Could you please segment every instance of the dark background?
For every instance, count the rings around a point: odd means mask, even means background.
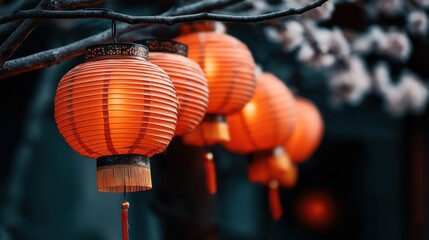
[[[381,99],[375,94],[370,94],[358,107],[346,106],[340,109],[332,108],[329,101],[330,95],[323,72],[307,67],[295,60],[295,54],[279,51],[279,46],[267,41],[262,33],[261,24],[228,25],[228,33],[237,37],[248,45],[256,60],[265,71],[274,73],[283,80],[298,94],[312,100],[321,111],[325,124],[325,134],[320,147],[310,160],[299,166],[299,180],[295,188],[280,190],[285,216],[275,223],[269,213],[266,188],[248,182],[246,175],[247,157],[229,153],[219,146],[214,148],[218,178],[218,194],[210,197],[206,192],[201,149],[183,145],[179,139],[174,139],[168,150],[152,160],[154,189],[146,192],[128,194],[127,198],[131,205],[130,212],[131,239],[370,239],[429,239],[427,214],[428,196],[427,162],[428,116],[427,110],[420,116],[393,117],[383,110]],[[58,81],[70,69],[83,61],[81,57],[47,68],[0,81],[0,239],[82,239],[87,240],[120,239],[120,206],[123,194],[98,193],[96,189],[95,161],[81,157],[70,148],[57,131],[53,115],[53,100]],[[69,43],[109,27],[110,22],[99,20],[75,20],[51,21],[45,22],[33,32],[14,56],[18,57]],[[361,8],[348,4],[337,5],[333,19],[324,24],[328,27],[340,26],[363,32],[369,23]],[[325,227],[319,228],[299,218],[303,211],[297,205],[305,199],[317,199],[318,193],[328,196],[329,218]],[[175,3],[171,1],[111,1],[103,6],[125,13],[154,14],[170,8]],[[412,58],[406,63],[393,65],[397,68],[409,67],[425,78],[429,77],[427,56],[428,42],[412,39],[414,47]],[[16,25],[1,26],[0,38],[3,42]],[[163,27],[152,33],[158,36],[170,36],[169,28]],[[9,6],[13,1],[0,1],[0,5]],[[400,17],[392,23],[400,25],[404,22]],[[34,6],[34,2],[27,2],[26,8]],[[389,20],[375,19],[382,24]]]

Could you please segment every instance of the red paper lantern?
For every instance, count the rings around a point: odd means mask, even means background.
[[[278,189],[279,184],[287,187],[291,187],[295,184],[297,176],[297,170],[283,150],[281,145],[288,140],[294,128],[296,117],[296,107],[294,97],[282,81],[271,74],[265,73],[258,77],[255,93],[251,99],[240,112],[228,116],[228,124],[230,128],[231,141],[225,144],[226,148],[231,151],[244,154],[253,153],[253,160],[249,163],[248,174],[251,181],[269,186],[269,202],[273,218],[277,220],[281,217],[282,213]]]
[[[256,82],[254,75],[255,64],[251,53],[245,45],[237,39],[224,33],[212,32],[206,32],[197,32],[180,36],[175,40],[187,44],[189,48],[189,58],[197,62],[203,70],[207,79],[209,88],[209,101],[206,118],[197,130],[189,134],[184,136],[183,140],[186,144],[201,146],[229,141],[228,130],[225,120],[225,116],[237,112],[249,101],[253,94]]]
[[[202,70],[198,64],[186,57],[188,49],[186,45],[178,42],[167,40],[144,40],[138,42],[147,46],[150,50],[149,61],[162,68],[168,74],[174,85],[179,101],[178,118],[175,136],[182,135],[194,130],[203,118],[208,106],[208,88],[207,81]]]
[[[97,183],[99,191],[116,192],[129,192],[146,190],[152,188],[149,157],[164,150],[172,139],[176,127],[178,102],[173,84],[166,73],[162,69],[146,60],[148,53],[147,48],[139,44],[117,44],[101,44],[88,47],[86,51],[86,62],[75,67],[64,76],[59,83],[55,99],[55,119],[60,133],[74,150],[84,156],[97,159]]]
[[[292,160],[296,163],[302,162],[309,158],[312,155],[319,145],[323,135],[324,127],[323,120],[317,108],[313,103],[306,99],[300,97],[296,98],[297,104],[297,122],[294,130],[290,138],[284,146]]]

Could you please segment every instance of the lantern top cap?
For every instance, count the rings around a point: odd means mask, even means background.
[[[159,39],[144,39],[142,40],[136,41],[136,43],[141,44],[147,46],[151,53],[152,52],[160,52],[176,54],[186,57],[188,56],[188,46],[185,44],[173,40]]]
[[[106,59],[125,57],[134,57],[139,58],[143,60],[148,60],[149,50],[146,46],[140,44],[132,43],[106,43],[102,44],[99,44],[88,46],[85,53],[85,62],[92,61]]]

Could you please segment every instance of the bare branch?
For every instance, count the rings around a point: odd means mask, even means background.
[[[18,48],[25,40],[38,25],[41,21],[41,19],[27,19],[22,22],[18,27],[5,41],[0,47],[0,68],[4,64],[7,59],[9,59]],[[36,9],[41,8],[43,3],[43,1],[36,6]]]
[[[67,9],[81,7],[86,7],[95,6],[100,4],[104,2],[106,0],[62,0],[64,1],[59,1],[59,3],[56,2],[58,1],[52,1],[50,2],[55,2],[58,4],[58,8],[61,9]]]
[[[51,66],[65,60],[84,54],[85,47],[92,44],[108,41],[111,37],[110,32],[110,28],[100,33],[62,47],[57,48],[41,52],[24,57],[8,61],[0,69],[0,79],[2,79],[19,74],[46,67]],[[207,1],[200,2],[172,10],[171,10],[161,15],[164,16],[171,16],[191,14],[200,11],[201,9],[214,10],[222,8],[242,1],[243,0],[205,0]],[[147,27],[149,24],[143,24],[131,25],[119,24],[117,31],[118,36],[122,35],[126,33]],[[328,0],[319,0],[319,1],[314,2],[320,5]],[[293,11],[303,11],[299,9]]]
[[[63,61],[83,54],[86,46],[97,43],[106,41],[111,37],[110,32],[110,28],[100,33],[67,45],[65,46],[41,52],[24,57],[8,61],[0,68],[0,79],[2,79],[19,74],[54,65]],[[172,15],[189,14],[197,12],[202,9],[213,10],[237,3],[244,0],[207,0],[168,11],[161,15]],[[144,28],[149,25],[142,24],[136,25],[131,25],[119,24],[117,30],[118,36],[133,31]]]
[[[132,16],[107,10],[85,10],[63,11],[56,11],[35,9],[33,10],[20,11],[0,17],[0,24],[2,24],[21,19],[45,18],[60,19],[71,19],[94,18],[114,20],[131,24],[139,24],[143,23],[152,24],[163,24],[170,25],[178,23],[207,20],[227,22],[248,23],[254,23],[267,20],[300,14],[320,6],[329,0],[316,0],[316,1],[300,8],[293,8],[270,13],[251,16],[241,16],[221,14],[211,13],[207,12],[175,16]]]
[[[43,19],[25,19],[19,26],[5,41],[0,47],[0,68],[4,64],[6,60],[10,58],[13,54],[25,40],[39,24]],[[105,0],[78,0],[62,1],[58,1],[42,0],[33,10],[37,11],[45,9],[64,9],[76,7],[92,6],[96,5],[100,3]]]

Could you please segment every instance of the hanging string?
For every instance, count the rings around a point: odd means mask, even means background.
[[[112,20],[111,27],[111,33],[112,41],[115,43],[117,43],[117,30],[116,21],[114,20]],[[86,8],[89,10],[100,10],[110,12],[114,12],[110,9],[104,8]]]
[[[112,39],[114,43],[117,43],[116,34],[117,36],[116,21],[114,20],[112,20],[111,31]]]

